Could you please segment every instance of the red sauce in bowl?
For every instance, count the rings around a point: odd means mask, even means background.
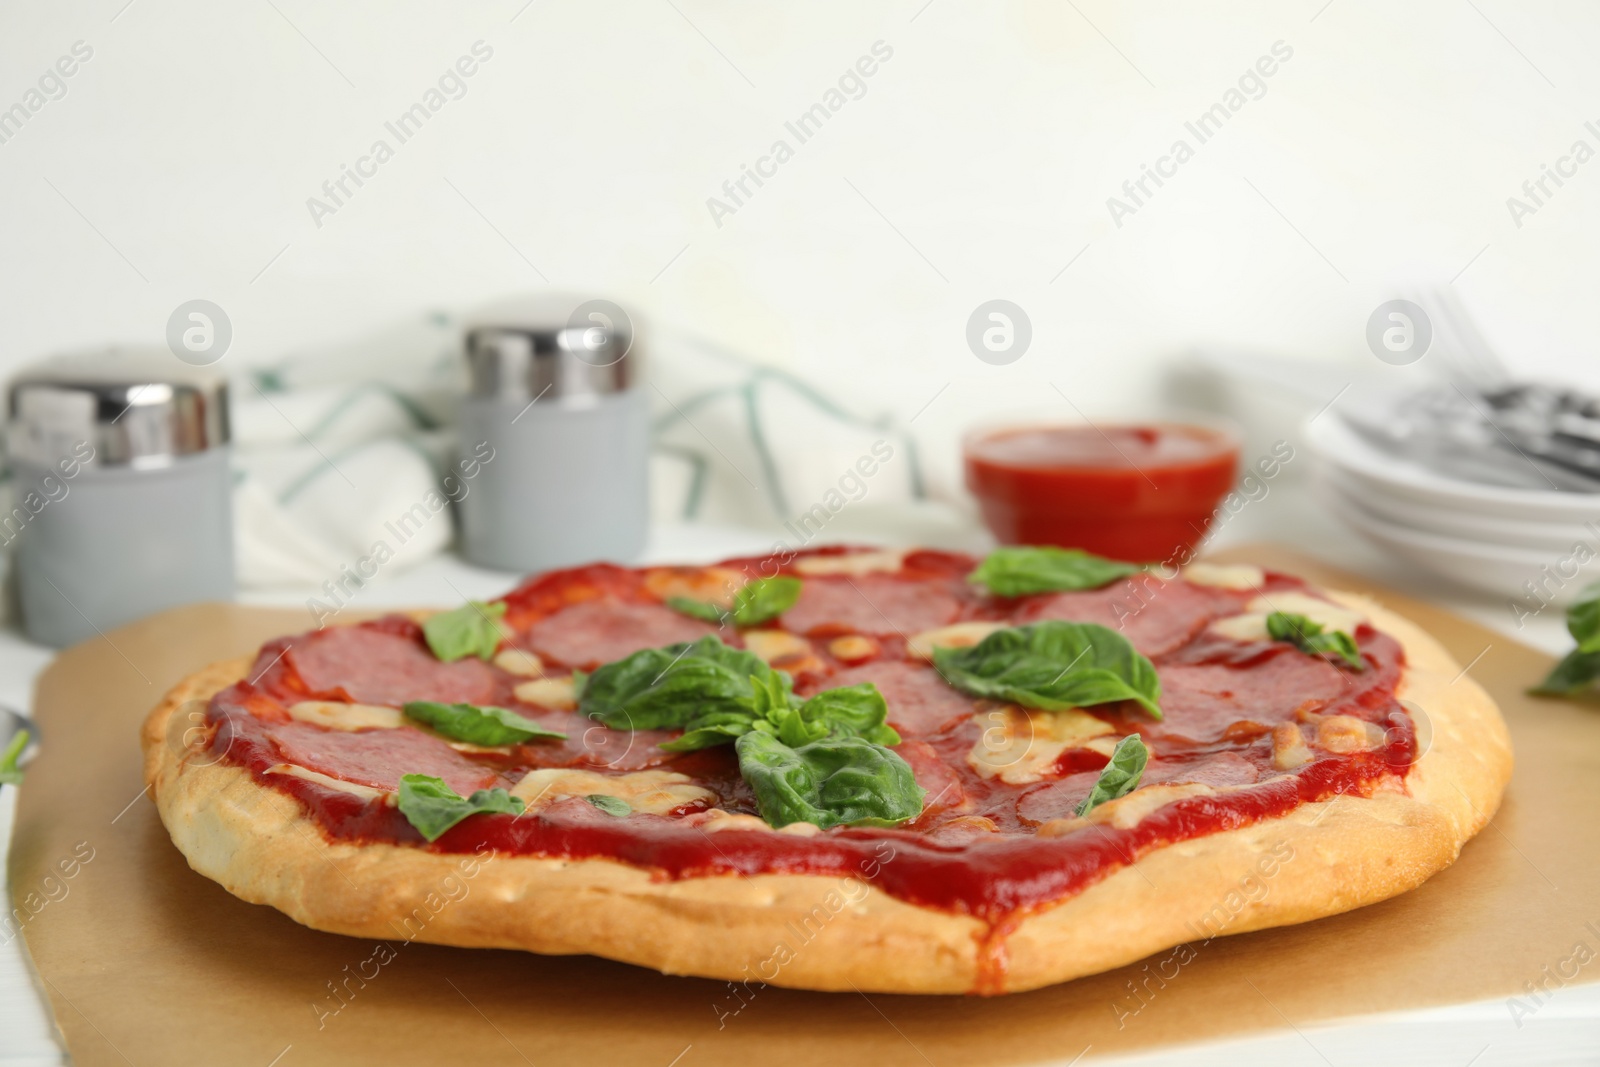
[[[977,432],[964,445],[965,484],[978,500],[987,526],[1005,544],[1053,544],[1135,562],[1164,560],[1191,550],[1208,529],[1214,511],[1233,484],[1239,458],[1239,439],[1224,430],[1185,424],[1161,423],[1145,425],[1028,426]]]

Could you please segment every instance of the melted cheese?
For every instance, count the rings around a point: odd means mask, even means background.
[[[292,719],[333,730],[350,731],[380,728],[393,729],[405,725],[404,716],[399,709],[383,706],[322,701],[302,701],[291,706],[286,710]]]
[[[508,648],[498,653],[493,660],[494,665],[510,674],[527,677],[542,677],[544,673],[542,660],[536,654],[518,649]]]
[[[634,811],[656,814],[666,814],[680,807],[716,800],[713,793],[693,783],[687,775],[657,769],[620,774],[604,774],[591,771],[565,768],[549,768],[531,771],[519,781],[509,794],[525,801],[531,810],[565,797],[585,797],[598,794],[617,797],[626,801]]]
[[[879,654],[880,647],[877,641],[869,636],[851,634],[835,638],[828,645],[829,652],[841,661],[848,663],[862,662]]]
[[[663,600],[672,597],[682,597],[714,604],[721,608],[729,608],[736,592],[748,582],[748,576],[739,571],[721,567],[699,568],[667,568],[649,571],[644,580],[644,586],[651,594]]]
[[[1281,722],[1274,727],[1272,733],[1273,764],[1276,769],[1285,771],[1292,770],[1310,762],[1312,754],[1298,725],[1292,722]]]
[[[1316,746],[1331,752],[1341,754],[1372,750],[1381,747],[1386,739],[1385,732],[1375,724],[1347,715],[1317,716],[1316,723]]]
[[[844,555],[810,556],[796,560],[793,566],[795,571],[805,576],[839,575],[857,576],[871,573],[896,572],[901,569],[904,555],[903,549]]]
[[[963,648],[975,645],[991,634],[1006,627],[1005,623],[993,621],[969,621],[948,625],[916,634],[908,640],[907,650],[910,655],[926,660],[931,660],[934,648]]]
[[[1138,788],[1125,796],[1102,804],[1091,810],[1087,817],[1090,823],[1109,824],[1118,829],[1128,829],[1135,826],[1146,817],[1165,805],[1188,797],[1216,795],[1217,789],[1198,783],[1153,785]]]
[[[387,792],[375,788],[342,780],[292,764],[278,764],[267,768],[265,773],[291,776],[335,790],[365,799],[373,799],[389,796]]]
[[[568,676],[561,678],[540,678],[517,685],[513,691],[517,699],[527,703],[555,710],[574,710],[577,705],[575,689],[572,678]]]
[[[968,764],[985,779],[997,777],[1008,784],[1019,785],[1040,781],[1067,749],[1081,747],[1109,755],[1115,745],[1112,726],[1079,709],[1056,711],[1029,710],[1010,705],[977,714],[972,718],[982,731],[967,757]]]
[[[1205,586],[1235,590],[1246,590],[1259,588],[1265,577],[1262,568],[1247,564],[1228,564],[1194,563],[1182,570],[1182,578],[1191,583]]]
[[[1209,626],[1214,632],[1238,641],[1260,641],[1269,640],[1266,628],[1267,616],[1274,612],[1302,615],[1323,626],[1328,631],[1342,631],[1351,635],[1366,618],[1360,613],[1330,602],[1298,592],[1275,593],[1271,598],[1257,597],[1246,606],[1246,613],[1217,620]]]
[[[782,660],[796,658],[808,655],[813,651],[810,642],[801,636],[778,630],[756,630],[743,633],[745,649],[769,664]]]

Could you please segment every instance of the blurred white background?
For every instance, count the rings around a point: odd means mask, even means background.
[[[1600,163],[1584,167],[1518,228],[1505,203],[1580,138],[1600,147],[1583,123],[1600,117],[1600,10],[1589,4],[1460,0],[1118,5],[1103,0],[776,5],[713,0],[532,1],[458,4],[110,0],[76,4],[9,4],[0,46],[0,108],[17,102],[79,40],[94,53],[0,150],[0,194],[7,206],[0,370],[64,347],[121,339],[159,343],[170,311],[197,296],[220,303],[235,324],[230,363],[265,361],[380,329],[432,307],[454,308],[533,285],[602,292],[761,359],[837,384],[906,419],[952,381],[924,418],[951,427],[994,407],[1039,402],[1041,382],[1053,380],[1088,412],[1139,411],[1165,366],[1195,345],[1366,366],[1365,318],[1398,284],[1453,284],[1508,362],[1530,376],[1597,376],[1589,346],[1600,220]],[[1115,224],[1105,203],[1185,132],[1280,40],[1293,55],[1139,212]],[[962,339],[968,313],[994,296],[1018,302],[1033,320],[1033,349],[1010,367],[980,364]],[[784,130],[880,40],[893,54],[816,136],[801,146]],[[480,40],[493,55],[405,145],[384,130]],[[796,154],[719,228],[705,202],[782,137]],[[306,203],[382,137],[396,155],[318,227]]]

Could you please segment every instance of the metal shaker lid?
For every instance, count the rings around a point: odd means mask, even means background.
[[[229,439],[226,378],[206,369],[182,364],[164,350],[117,348],[59,356],[24,368],[9,384],[7,442],[11,456],[49,466],[70,455],[87,466],[148,468],[168,465],[177,457],[203,452],[226,444]]]
[[[492,305],[467,318],[465,352],[471,379],[470,392],[473,397],[528,401],[536,400],[580,404],[632,388],[638,383],[641,359],[636,331],[629,315],[613,301],[559,295],[545,295]]]

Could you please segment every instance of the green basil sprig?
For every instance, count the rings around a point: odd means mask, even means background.
[[[479,601],[470,601],[459,608],[431,616],[422,623],[425,640],[436,658],[445,662],[452,662],[472,655],[487,661],[494,656],[502,637],[499,620],[507,613],[505,602],[486,603]]]
[[[1600,581],[1586,586],[1566,611],[1567,628],[1577,644],[1531,692],[1540,695],[1571,695],[1588,688],[1600,677]]]
[[[1306,654],[1313,655],[1333,653],[1357,671],[1365,670],[1365,664],[1353,638],[1344,631],[1325,632],[1325,626],[1304,615],[1274,611],[1266,618],[1266,631],[1272,640],[1289,642]]]
[[[30,739],[30,730],[20,729],[15,733],[3,752],[0,752],[0,784],[19,785],[23,779],[24,772],[19,768],[18,762]]]
[[[753,730],[739,737],[735,745],[743,778],[750,784],[763,820],[776,828],[796,822],[809,822],[825,828],[842,825],[892,826],[919,815],[926,793],[916,782],[910,766],[891,750],[858,737],[826,738],[793,747],[765,731]]]
[[[1052,620],[997,631],[969,648],[935,648],[934,662],[941,676],[950,684],[968,694],[1046,710],[1061,710],[1133,699],[1155,719],[1163,718],[1158,702],[1162,685],[1153,665],[1120,634],[1099,624]]]
[[[510,796],[504,788],[475,791],[470,797],[464,798],[457,794],[440,778],[418,774],[408,774],[401,777],[397,800],[398,811],[431,843],[468,816],[479,813],[521,814],[524,806],[522,799]]]
[[[967,581],[985,586],[993,595],[1013,597],[1046,592],[1094,589],[1143,570],[1141,565],[1112,560],[1077,549],[1066,549],[1050,546],[1007,546],[991,551],[976,569],[969,574]]]
[[[807,820],[825,827],[880,819],[885,826],[920,814],[923,795],[907,762],[888,748],[902,739],[887,723],[887,704],[871,683],[823,691],[804,701],[793,694],[791,679],[748,652],[727,647],[712,635],[691,643],[641,651],[597,669],[587,680],[579,705],[581,712],[613,728],[683,730],[680,736],[660,747],[677,753],[735,742],[742,774],[751,785],[763,818],[775,826]]]
[[[508,709],[494,706],[480,706],[464,703],[447,704],[429,701],[414,701],[402,705],[406,715],[431,727],[439,733],[454,740],[485,746],[515,745],[531,739],[565,740],[566,733],[551,730]]]
[[[751,679],[764,684],[777,673],[786,689],[789,680],[752,653],[726,646],[713,635],[693,642],[643,650],[597,668],[585,681],[579,701],[579,712],[615,729],[700,729],[748,718],[752,715]]]
[[[584,798],[596,808],[613,817],[625,817],[631,813],[632,807],[625,799],[608,794],[590,794]]]
[[[1082,816],[1102,804],[1126,795],[1136,788],[1148,763],[1149,751],[1138,735],[1134,734],[1125,737],[1117,744],[1109,761],[1087,796],[1076,809],[1076,815]]]
[[[666,605],[684,614],[710,622],[721,623],[730,621],[737,626],[751,626],[770,621],[789,609],[798,600],[802,587],[802,580],[789,575],[753,579],[738,590],[727,609],[713,603],[685,597],[670,597],[665,600]]]

